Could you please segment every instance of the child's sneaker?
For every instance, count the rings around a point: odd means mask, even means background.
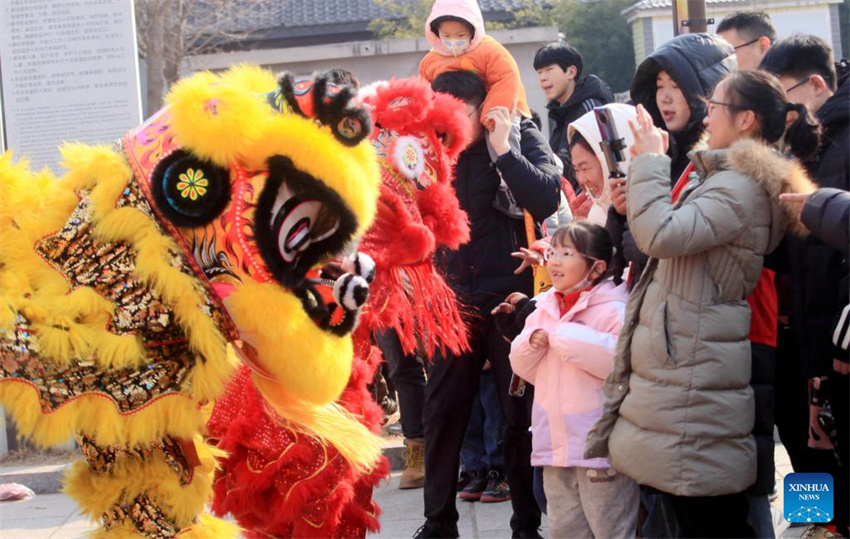
[[[495,503],[507,501],[511,499],[510,489],[506,477],[504,473],[497,470],[490,470],[489,474],[487,487],[481,495],[479,500],[483,503]]]
[[[476,501],[482,498],[482,493],[486,490],[488,484],[488,478],[486,472],[482,470],[480,471],[470,472],[471,478],[470,482],[460,491],[459,496],[462,500],[471,501]]]

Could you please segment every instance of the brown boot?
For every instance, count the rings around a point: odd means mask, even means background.
[[[399,489],[414,489],[423,488],[425,480],[424,457],[424,441],[420,439],[413,440],[405,439],[405,454],[406,462],[404,471],[400,479]]]

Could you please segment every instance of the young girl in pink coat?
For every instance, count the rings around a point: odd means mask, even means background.
[[[559,228],[553,236],[545,257],[553,287],[534,298],[534,310],[526,317],[523,331],[512,341],[510,360],[515,373],[535,386],[532,419],[532,466],[543,466],[543,484],[547,499],[550,536],[554,539],[580,537],[613,538],[634,537],[639,503],[639,488],[633,480],[614,471],[605,458],[587,459],[583,457],[587,434],[602,413],[602,383],[612,369],[614,348],[623,323],[628,293],[620,278],[623,269],[611,266],[614,250],[610,236],[604,228],[588,222],[578,222]],[[499,306],[505,311],[512,310],[517,298],[513,296],[510,303]]]

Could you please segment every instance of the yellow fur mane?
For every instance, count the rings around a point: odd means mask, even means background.
[[[116,204],[135,178],[124,157],[109,147],[68,144],[61,149],[67,173],[58,180],[47,171],[32,173],[25,162],[13,163],[11,151],[0,158],[0,340],[13,341],[23,318],[36,338],[33,347],[40,361],[60,369],[91,361],[99,372],[143,367],[148,360],[145,341],[134,333],[115,334],[109,326],[119,307],[92,287],[73,284],[34,249],[37,243],[64,228],[82,200],[88,198],[92,226],[89,231],[95,243],[128,245],[133,251],[133,275],[167,307],[186,339],[193,362],[183,391],[166,394],[129,413],[122,413],[114,402],[100,394],[84,393],[45,414],[35,383],[19,377],[0,378],[0,401],[15,419],[20,433],[45,446],[63,443],[76,432],[94,433],[99,445],[144,444],[166,437],[195,440],[201,462],[190,485],[182,487],[164,461],[129,459],[107,475],[78,462],[69,475],[65,490],[79,501],[85,513],[96,519],[116,503],[144,492],[168,509],[169,517],[184,530],[179,537],[233,537],[235,527],[204,515],[194,523],[210,496],[215,452],[200,439],[206,419],[200,406],[220,396],[236,365],[225,336],[207,311],[202,282],[174,265],[174,255],[183,251],[158,220],[135,207]],[[201,73],[178,83],[167,98],[175,141],[189,152],[227,168],[236,162],[260,171],[274,154],[288,156],[296,166],[334,190],[358,218],[358,234],[370,225],[375,213],[380,177],[371,145],[367,140],[353,149],[338,142],[329,129],[299,116],[274,113],[260,94],[275,89],[276,81],[269,72],[250,66],[239,66],[222,75]],[[339,397],[350,375],[352,351],[350,337],[337,337],[319,329],[305,314],[297,298],[277,286],[247,283],[231,295],[227,307],[238,327],[258,335],[267,354],[260,359],[281,383],[260,382],[256,385],[285,421],[338,447],[341,453],[360,470],[372,468],[380,456],[380,441],[333,401]],[[95,534],[99,537],[133,536],[136,531],[124,524]],[[264,322],[285,317],[282,331],[269,334]]]

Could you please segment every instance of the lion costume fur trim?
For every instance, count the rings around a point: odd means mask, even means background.
[[[65,442],[75,431],[96,432],[98,444],[145,444],[166,436],[192,440],[203,429],[204,418],[198,405],[220,396],[236,362],[227,352],[226,339],[211,317],[198,307],[204,304],[201,282],[171,265],[173,254],[182,251],[157,221],[134,207],[116,207],[116,202],[134,177],[124,158],[108,147],[67,144],[61,149],[67,174],[57,182],[49,172],[31,173],[25,161],[13,164],[11,152],[0,157],[0,245],[0,333],[16,332],[17,312],[26,317],[38,339],[34,349],[42,361],[68,366],[73,360],[91,360],[102,370],[141,366],[145,358],[141,337],[111,333],[106,325],[117,310],[113,302],[84,285],[73,289],[65,277],[34,251],[35,243],[63,228],[84,195],[91,203],[91,235],[98,241],[127,243],[135,253],[133,273],[171,309],[195,357],[184,392],[162,396],[129,413],[121,413],[115,403],[102,395],[85,393],[43,414],[37,387],[25,379],[8,378],[0,381],[0,399],[18,424],[20,434],[43,446]],[[220,78],[205,72],[180,82],[167,99],[173,113],[175,138],[187,149],[226,167],[235,159],[262,171],[269,157],[278,153],[289,156],[297,166],[339,193],[358,218],[359,232],[365,231],[374,217],[380,175],[368,140],[351,149],[338,143],[329,130],[299,116],[274,114],[256,93],[273,86],[273,79],[252,68],[238,68]],[[303,429],[338,446],[352,463],[368,470],[380,457],[380,440],[334,405],[313,416],[315,401],[338,399],[350,372],[351,344],[305,324],[306,315],[291,295],[275,315],[263,308],[267,320],[288,311],[294,320],[287,327],[304,329],[289,335],[287,341],[297,348],[275,346],[294,354],[279,372],[293,378],[296,395],[282,397],[308,403],[292,419]],[[229,537],[237,531],[232,525],[204,516],[192,527],[188,515],[197,515],[209,497],[213,458],[201,442],[196,443],[202,462],[189,488],[179,488],[160,479],[173,473],[161,463],[129,463],[112,478],[76,467],[69,477],[68,490],[95,517],[125,487],[152,493],[174,511],[173,517],[185,528],[179,537]],[[98,537],[117,537],[137,534],[132,528],[122,525],[97,532]],[[258,299],[250,286],[243,299]],[[316,333],[312,343],[303,332]]]
[[[177,83],[167,98],[172,116],[172,126],[176,141],[185,149],[222,167],[227,167],[235,161],[242,161],[248,169],[263,170],[271,156],[282,155],[289,157],[298,169],[312,176],[340,195],[358,218],[357,236],[362,234],[374,218],[380,176],[371,144],[366,139],[353,148],[340,144],[327,126],[317,129],[314,121],[296,114],[269,114],[265,98],[256,92],[245,92],[244,83],[259,91],[271,91],[277,84],[273,79],[266,79],[249,66],[239,66],[221,77],[208,73],[201,73]]]

